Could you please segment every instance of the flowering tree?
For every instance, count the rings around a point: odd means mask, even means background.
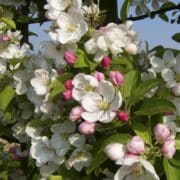
[[[115,0],[88,1],[76,0],[54,0],[30,1],[9,0],[0,2],[0,46],[0,129],[0,179],[42,179],[59,180],[63,179],[78,180],[95,180],[152,179],[156,180],[161,179],[178,180],[180,164],[180,138],[179,134],[180,106],[180,51],[172,48],[165,48],[160,45],[151,49],[143,50],[137,34],[132,27],[134,21],[158,16],[164,20],[173,23],[179,23],[179,14],[180,4],[175,4],[167,0],[124,0],[119,19],[116,11],[117,5]],[[37,53],[33,53],[33,46],[29,42],[29,36],[37,34],[28,31],[28,26],[33,23],[43,23],[51,20],[51,26],[47,32],[52,40],[42,42]],[[180,42],[180,35],[178,32],[172,36],[175,41]],[[135,15],[130,16],[128,12],[131,7],[135,11]],[[166,15],[167,11],[172,11],[172,18]]]

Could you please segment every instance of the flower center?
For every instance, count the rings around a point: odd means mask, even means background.
[[[84,92],[90,92],[94,90],[94,88],[88,84],[88,86],[87,84],[84,88]]]
[[[76,31],[77,27],[77,26],[73,24],[69,24],[67,28],[68,31],[71,32],[71,33]]]
[[[133,167],[132,168],[132,172],[133,176],[139,177],[143,175],[143,168],[141,164],[139,163],[135,163]]]
[[[102,100],[98,105],[101,110],[107,110],[109,106],[108,102],[106,100]]]

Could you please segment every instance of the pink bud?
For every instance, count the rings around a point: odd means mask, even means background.
[[[176,149],[175,144],[176,146],[175,140],[171,139],[165,141],[161,150],[162,154],[167,158],[170,159],[172,159],[176,151]]]
[[[105,79],[104,74],[100,72],[97,71],[94,73],[94,77],[99,81],[101,81]]]
[[[66,90],[72,90],[73,88],[72,80],[70,79],[65,81],[65,86]]]
[[[117,116],[119,120],[123,122],[127,122],[129,118],[128,113],[125,111],[121,111],[119,112],[118,112]]]
[[[83,107],[79,106],[75,106],[77,107],[73,107],[71,110],[70,115],[69,113],[69,118],[71,121],[75,121],[81,118],[82,111],[83,113],[84,111]]]
[[[99,28],[99,31],[104,32],[106,32],[107,28],[106,26],[103,26]]]
[[[107,56],[104,56],[102,62],[101,62],[103,67],[106,68],[110,67],[111,63],[111,59]]]
[[[167,139],[169,138],[171,133],[170,134],[170,130],[167,125],[163,124],[160,124],[160,123],[156,125],[154,129],[155,139],[159,142],[163,142]]]
[[[110,79],[114,84],[116,86],[121,86],[122,85],[124,81],[124,77],[122,73],[118,71],[110,71]]]
[[[84,122],[81,123],[78,128],[79,132],[86,135],[89,135],[94,133],[96,128],[96,124],[94,123],[92,123],[84,121]]]
[[[135,136],[128,142],[127,147],[129,152],[135,155],[143,154],[145,151],[145,145],[143,140],[138,136]]]
[[[74,53],[70,51],[66,51],[64,54],[64,59],[67,63],[68,64],[74,64],[77,58],[75,54]]]
[[[6,34],[5,33],[2,37],[2,41],[5,41],[3,42],[8,41],[10,40],[10,37]]]
[[[72,90],[67,90],[63,92],[63,95],[65,99],[65,100],[69,101],[67,100],[71,100],[72,96]]]
[[[177,83],[172,89],[173,94],[176,96],[180,96],[180,83]]]

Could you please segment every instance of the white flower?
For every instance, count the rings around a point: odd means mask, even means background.
[[[69,121],[65,121],[64,123],[55,124],[51,127],[51,131],[54,133],[51,138],[51,145],[55,150],[58,155],[62,157],[66,154],[69,149],[71,145],[77,148],[82,148],[84,145],[85,141],[85,137],[83,135],[77,134],[72,134],[75,130],[75,124]]]
[[[53,162],[48,162],[48,163],[40,167],[40,173],[42,177],[46,179],[47,178],[54,172],[57,171],[59,166]]]
[[[58,39],[60,43],[64,44],[71,43],[75,43],[79,41],[83,35],[87,32],[88,28],[87,24],[84,20],[81,14],[77,11],[73,10],[68,13],[61,12],[58,17],[57,22],[59,28],[55,30],[58,34]]]
[[[155,180],[159,180],[159,178],[156,173],[154,168],[151,163],[141,158],[140,157],[139,162],[136,162],[129,166],[124,166],[124,165],[119,168],[114,177],[114,180],[121,180],[125,179],[132,180],[150,180],[148,179]]]
[[[90,92],[96,91],[95,90],[98,86],[99,83],[98,82],[96,78],[90,75],[87,75],[83,73],[80,73],[76,75],[73,80],[72,83],[74,87],[72,91],[72,96],[75,100],[80,101],[82,100],[83,96]]]
[[[99,16],[100,10],[97,4],[93,3],[89,6],[86,5],[82,7],[82,12],[84,15],[85,16],[92,17],[92,15],[95,20],[97,20],[95,19]]]
[[[48,5],[47,3],[44,7],[46,10],[47,8],[46,16],[50,19],[56,20],[59,14],[63,11],[70,7],[71,8],[80,9],[82,5],[82,0],[47,0]]]
[[[40,165],[46,164],[48,161],[52,161],[54,159],[55,155],[55,153],[50,144],[50,143],[49,139],[45,136],[41,137],[37,137],[36,139],[32,139],[32,144],[30,149],[30,153],[32,157],[32,158],[36,159],[36,162]]]
[[[152,66],[152,70],[153,70],[158,73],[161,73],[162,78],[167,82],[167,87],[171,87],[170,88],[176,85],[176,74],[177,76],[180,72],[180,62],[179,64],[180,58],[180,54],[175,57],[174,56],[172,51],[170,50],[166,50],[163,55],[162,59],[159,58],[154,56],[151,57],[150,62]]]
[[[85,150],[79,149],[75,149],[77,150],[74,150],[67,162],[67,166],[70,167],[74,167],[75,170],[79,172],[85,167],[88,167],[90,164],[92,160],[92,156],[89,152],[84,149]]]
[[[115,117],[116,116],[116,112],[120,107],[122,104],[122,97],[120,92],[115,92],[115,90],[113,86],[110,82],[106,81],[101,81],[99,84],[97,92],[92,92],[85,95],[82,99],[82,106],[86,111],[87,112],[83,112],[81,115],[82,118],[89,122],[94,122],[99,121],[105,123],[111,122]]]

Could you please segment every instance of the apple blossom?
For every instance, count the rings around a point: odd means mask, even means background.
[[[67,100],[67,101],[72,99],[72,90],[67,90],[62,93],[65,100]]]
[[[99,81],[101,81],[105,79],[104,74],[100,72],[97,71],[94,73],[94,77]]]
[[[109,74],[111,82],[116,86],[122,86],[122,85],[124,81],[124,77],[122,73],[118,71],[110,71],[110,74]]]
[[[161,150],[162,153],[166,158],[171,159],[172,159],[176,151],[176,143],[174,139],[168,139],[167,141],[166,139]]]
[[[71,110],[70,115],[69,113],[69,118],[71,121],[75,121],[80,119],[81,117],[82,112],[84,112],[84,109],[80,106],[75,106],[77,107],[73,107]]]
[[[111,64],[111,60],[108,56],[104,56],[101,63],[103,64],[101,65],[105,68],[109,68]]]
[[[94,123],[92,123],[84,121],[85,122],[83,122],[79,125],[78,129],[81,134],[89,135],[90,134],[94,134],[96,128],[96,124]]]
[[[123,122],[127,122],[129,119],[128,113],[125,111],[121,111],[119,112],[118,112],[117,116],[119,120]]]
[[[143,140],[138,136],[134,136],[127,144],[127,148],[129,152],[135,155],[143,154],[145,151],[145,145]]]
[[[85,110],[81,115],[83,119],[89,122],[94,122],[99,121],[103,123],[107,123],[112,121],[116,116],[116,112],[120,107],[122,104],[122,97],[120,92],[115,92],[115,90],[113,86],[110,82],[106,81],[100,81],[99,84],[97,92],[91,92],[86,94],[82,99],[82,105]]]
[[[163,142],[169,138],[171,134],[170,130],[166,124],[160,124],[160,123],[156,125],[154,129],[155,139],[159,142]]]
[[[64,54],[64,59],[67,63],[68,64],[74,64],[77,58],[75,54],[74,53],[70,51],[66,51]]]

